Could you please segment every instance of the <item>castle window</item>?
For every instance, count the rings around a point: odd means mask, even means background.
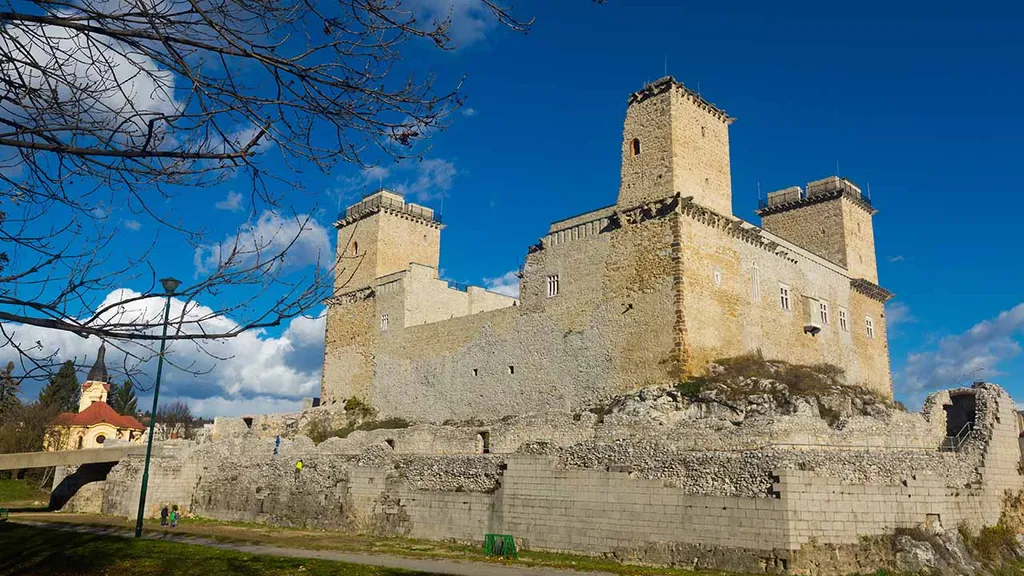
[[[396,449],[395,448],[395,443],[394,439],[389,438],[385,440],[385,444],[392,450]]]
[[[706,137],[706,129],[703,125],[701,128],[701,133],[702,137]]]
[[[819,301],[819,313],[822,325],[829,325],[829,320],[828,303],[821,301]]]
[[[473,368],[472,371],[472,375],[474,376],[478,376],[479,374],[479,369],[477,368]]]
[[[873,319],[870,317],[866,317],[865,320],[866,334],[868,338],[875,338]]]
[[[551,275],[547,277],[547,297],[552,297],[556,296],[559,292],[559,275]]]
[[[508,374],[513,375],[515,374],[515,368],[513,365],[509,365],[508,368]]]
[[[352,255],[354,256],[358,255],[358,242],[354,241],[352,243]]]
[[[641,150],[640,140],[638,138],[634,138],[631,143],[631,148],[632,156],[637,156],[640,154]]]
[[[490,453],[490,446],[489,431],[482,431],[477,434],[476,443],[476,449],[477,453],[481,453],[485,454]]]
[[[387,331],[389,327],[389,318],[388,314],[382,314],[380,318],[380,328],[382,332]]]
[[[722,282],[722,275],[721,271],[717,269],[713,271],[713,280],[715,285],[717,286],[721,286]]]
[[[790,295],[790,289],[788,286],[780,284],[780,304],[782,309],[786,311],[791,310]]]
[[[760,286],[759,269],[755,263],[751,271],[751,288],[752,298],[756,301],[760,301],[761,297],[760,290]]]
[[[847,312],[844,308],[839,308],[838,312],[839,322],[841,330],[845,331],[849,331]]]

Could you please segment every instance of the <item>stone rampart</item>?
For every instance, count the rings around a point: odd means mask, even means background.
[[[657,562],[680,562],[685,554],[720,567],[748,570],[789,564],[805,544],[854,544],[862,537],[927,523],[951,528],[965,522],[977,526],[997,523],[1005,496],[1022,490],[1017,424],[1012,400],[997,386],[983,385],[953,393],[974,395],[974,429],[950,450],[875,447],[859,449],[820,446],[800,449],[771,446],[756,450],[683,450],[651,435],[615,439],[569,434],[554,442],[538,441],[520,430],[515,453],[403,454],[400,434],[417,449],[442,436],[428,426],[354,433],[350,438],[329,440],[316,447],[307,437],[285,438],[275,456],[273,438],[240,437],[180,447],[177,455],[153,460],[148,514],[155,515],[162,504],[177,504],[190,514],[228,520],[353,531],[390,536],[479,542],[485,532],[514,533],[525,548],[600,554]],[[143,459],[130,457],[115,467],[100,488],[103,502],[97,512],[126,516],[134,515]],[[468,444],[478,426],[447,426],[451,443]],[[950,403],[949,393],[939,393],[926,406],[935,418]],[[566,430],[600,429],[605,425],[571,418]],[[502,428],[490,427],[489,448],[512,447],[498,441]],[[533,426],[561,428],[564,422],[546,422],[532,416]],[[303,459],[303,471],[295,473],[295,460]]]

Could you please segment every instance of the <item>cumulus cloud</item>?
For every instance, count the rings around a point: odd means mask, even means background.
[[[247,222],[240,227],[236,234],[230,235],[222,242],[197,247],[194,254],[194,264],[197,275],[209,273],[221,266],[244,267],[262,264],[281,254],[285,254],[281,265],[295,269],[315,264],[330,265],[332,258],[329,235],[326,229],[308,214],[284,216],[272,211],[264,211],[255,223]]]
[[[963,333],[942,338],[933,349],[909,354],[904,367],[895,377],[897,389],[909,395],[919,395],[928,391],[966,384],[972,377],[989,378],[999,375],[1000,364],[1019,355],[1022,350],[1021,339],[1024,334],[1024,302],[992,318],[979,322]]]
[[[298,408],[302,398],[319,396],[321,365],[324,347],[324,315],[296,317],[277,335],[263,329],[245,332],[233,338],[214,341],[170,341],[168,348],[161,387],[161,399],[183,399],[196,413],[208,416],[293,410]],[[90,364],[100,343],[95,337],[84,339],[69,333],[21,325],[7,324],[3,327],[9,333],[13,332],[15,341],[29,345],[39,344],[36,354],[55,354],[59,360],[73,360],[80,365]],[[107,367],[113,372],[128,370],[140,372],[132,377],[144,390],[149,390],[155,377],[156,360],[138,344],[128,342],[107,346]],[[128,304],[111,312],[105,319],[163,318],[163,298],[151,298]],[[214,310],[204,305],[171,299],[171,317],[202,318],[212,314]],[[232,319],[222,317],[203,322],[203,330],[210,332],[222,332],[238,326]],[[139,296],[137,292],[123,289],[111,292],[104,301],[103,306]],[[0,361],[15,360],[14,350],[9,347],[0,349]],[[129,354],[150,358],[139,367]]]
[[[892,263],[896,263],[901,262],[905,260],[905,257],[901,255],[896,255],[888,257],[888,262]]]
[[[427,159],[416,163],[413,177],[395,186],[395,191],[400,193],[407,197],[421,202],[425,202],[443,197],[451,189],[453,180],[457,173],[454,163],[441,159]]]
[[[234,212],[242,210],[242,202],[243,198],[242,194],[233,191],[229,191],[225,199],[216,202],[215,208],[219,210],[224,210]]]
[[[467,107],[467,108],[462,109],[462,114],[466,116],[471,117],[478,115],[478,111],[471,107]]]
[[[141,143],[148,133],[148,120],[163,115],[176,115],[182,106],[174,97],[175,83],[173,74],[160,68],[149,58],[117,42],[101,36],[56,26],[18,23],[5,26],[4,34],[0,38],[0,48],[4,53],[23,55],[22,60],[33,63],[7,62],[0,65],[0,75],[26,82],[29,87],[41,89],[34,93],[33,109],[44,107],[72,116],[98,138],[114,141]],[[38,113],[11,103],[9,98],[0,112],[5,117],[24,118]]]
[[[490,291],[517,298],[519,297],[520,281],[518,275],[518,271],[514,270],[505,273],[498,277],[492,278],[483,278],[484,287]]]
[[[124,226],[129,229],[133,231],[138,231],[142,228],[142,224],[137,220],[132,219],[128,219],[124,221]]]
[[[440,23],[450,18],[451,23],[449,33],[452,39],[460,45],[465,46],[481,40],[496,21],[493,15],[485,5],[477,0],[408,0],[406,4],[410,7],[420,20],[426,20],[435,23]]]

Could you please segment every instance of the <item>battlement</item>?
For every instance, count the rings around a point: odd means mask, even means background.
[[[382,211],[412,219],[431,226],[442,227],[440,216],[435,216],[434,211],[427,207],[411,203],[406,203],[402,195],[385,189],[381,189],[363,197],[361,201],[347,208],[344,215],[339,215],[339,220],[334,224],[337,229]]]
[[[628,100],[628,106],[640,103],[648,99],[668,92],[674,89],[679,91],[688,98],[692,99],[694,103],[728,125],[736,120],[727,114],[724,110],[703,98],[699,93],[688,88],[671,76],[667,76],[648,84],[638,91],[631,94]]]
[[[873,215],[878,212],[873,206],[870,198],[864,196],[860,188],[848,180],[835,176],[825,178],[810,182],[806,186],[806,191],[798,186],[791,187],[768,193],[766,199],[759,200],[759,209],[755,212],[761,216],[771,215],[821,202],[845,197]]]

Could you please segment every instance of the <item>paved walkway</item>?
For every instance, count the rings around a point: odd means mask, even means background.
[[[606,572],[587,572],[549,568],[512,566],[482,562],[416,558],[387,555],[348,553],[344,552],[300,549],[226,542],[190,535],[148,530],[143,533],[143,538],[198,545],[253,554],[285,557],[319,559],[432,573],[462,576],[611,576]],[[44,522],[24,520],[11,520],[15,523],[42,528],[124,537],[132,537],[134,533],[115,527],[104,527],[53,522]]]

